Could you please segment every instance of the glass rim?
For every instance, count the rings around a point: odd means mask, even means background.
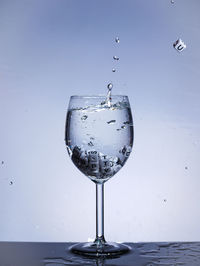
[[[106,95],[73,95],[69,97],[75,99],[82,98],[104,98],[104,99],[108,96]],[[111,95],[111,98],[122,97],[120,98],[124,97],[128,98],[128,96],[126,95]]]

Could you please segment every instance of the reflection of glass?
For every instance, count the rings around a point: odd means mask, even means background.
[[[101,96],[72,96],[70,99],[66,122],[65,138],[68,152],[73,162],[79,170],[96,183],[96,238],[94,242],[76,244],[70,249],[75,253],[93,256],[112,256],[122,254],[129,251],[129,247],[125,245],[121,244],[106,242],[104,236],[104,183],[117,173],[125,163],[130,154],[133,143],[133,122],[128,97],[120,95],[121,96],[112,96],[112,102],[108,105],[105,101],[105,97]]]
[[[105,266],[106,264],[106,258],[104,257],[87,258],[83,257],[71,257],[71,256],[67,258],[46,258],[43,260],[44,264],[44,266],[58,266],[75,265],[84,265],[101,266]]]

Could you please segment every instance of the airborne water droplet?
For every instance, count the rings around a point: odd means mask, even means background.
[[[175,1],[173,0],[171,0],[171,2],[173,5]]]
[[[107,86],[108,89],[111,90],[112,90],[113,86],[112,82],[111,84],[110,82]]]
[[[120,42],[119,37],[116,37],[115,40],[116,43],[119,43]]]
[[[13,181],[9,181],[11,182],[8,184],[12,185],[13,183]]]
[[[119,57],[115,56],[113,56],[114,61],[115,60],[119,60]]]
[[[113,67],[112,72],[116,72],[116,68],[115,70]]]

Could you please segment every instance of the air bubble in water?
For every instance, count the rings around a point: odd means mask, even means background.
[[[115,60],[119,60],[119,57],[115,56],[113,56],[114,61]]]
[[[83,115],[81,118],[82,121],[86,120],[88,117],[87,115]]]
[[[88,144],[88,146],[94,146],[94,145],[91,140]]]
[[[116,68],[115,70],[113,67],[112,72],[116,72]]]
[[[112,90],[113,86],[112,82],[111,84],[110,82],[107,86],[107,87],[109,91]]]
[[[130,124],[130,122],[128,121],[126,121],[122,123],[125,124],[123,125]]]
[[[120,42],[119,37],[116,37],[115,40],[116,43],[119,43]]]
[[[112,124],[116,122],[116,120],[111,120],[106,123],[108,124]]]

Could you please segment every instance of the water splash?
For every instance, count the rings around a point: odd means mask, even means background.
[[[107,85],[108,91],[106,99],[106,103],[108,106],[109,108],[111,106],[111,102],[112,98],[111,97],[111,93],[113,86],[113,85],[114,84],[110,83]]]

